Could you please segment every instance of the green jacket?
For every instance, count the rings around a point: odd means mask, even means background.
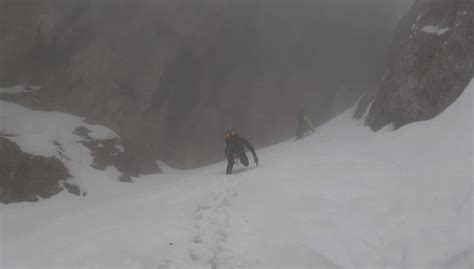
[[[304,116],[304,119],[305,123],[309,125],[314,132],[315,129],[310,119],[306,116]]]

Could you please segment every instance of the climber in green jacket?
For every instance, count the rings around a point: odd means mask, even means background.
[[[302,109],[298,111],[297,116],[297,122],[296,139],[298,140],[303,138],[305,133],[308,128],[314,133],[315,131],[315,129],[311,121],[307,115],[306,111],[303,109]]]

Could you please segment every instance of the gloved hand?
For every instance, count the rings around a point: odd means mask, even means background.
[[[259,160],[257,156],[254,156],[254,162],[258,168],[258,166]]]

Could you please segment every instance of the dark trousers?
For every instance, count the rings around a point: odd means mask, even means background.
[[[233,155],[232,154],[228,154],[230,155],[227,155],[228,164],[227,165],[226,174],[232,174],[232,170],[234,165],[235,164]],[[249,166],[249,160],[245,152],[238,154],[240,161],[245,167]]]
[[[299,124],[297,125],[296,134],[296,139],[298,140],[303,138],[304,137],[305,129],[304,131],[304,126],[303,124]]]

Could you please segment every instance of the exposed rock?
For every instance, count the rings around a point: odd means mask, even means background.
[[[28,201],[38,201],[37,197],[48,198],[58,193],[62,190],[61,183],[71,176],[69,174],[63,163],[53,156],[49,158],[40,156],[35,156],[22,152],[19,147],[8,139],[0,136],[0,203],[6,203]]]
[[[418,0],[397,28],[392,47],[390,65],[378,91],[373,105],[370,111],[366,122],[372,129],[377,130],[390,123],[395,123],[395,129],[411,122],[431,119],[441,112],[457,99],[474,75],[474,0]]]
[[[131,176],[136,177],[140,175],[135,161],[127,154],[118,137],[114,137],[110,139],[94,139],[89,136],[90,130],[83,126],[80,126],[73,132],[77,135],[85,139],[82,144],[92,151],[91,155],[94,159],[93,167],[100,170],[103,170],[109,166],[115,166],[123,175],[119,177],[122,182],[131,182]]]
[[[69,192],[76,195],[81,196],[81,192],[80,188],[76,185],[71,184],[67,182],[66,183],[65,181],[64,186],[67,190]]]

